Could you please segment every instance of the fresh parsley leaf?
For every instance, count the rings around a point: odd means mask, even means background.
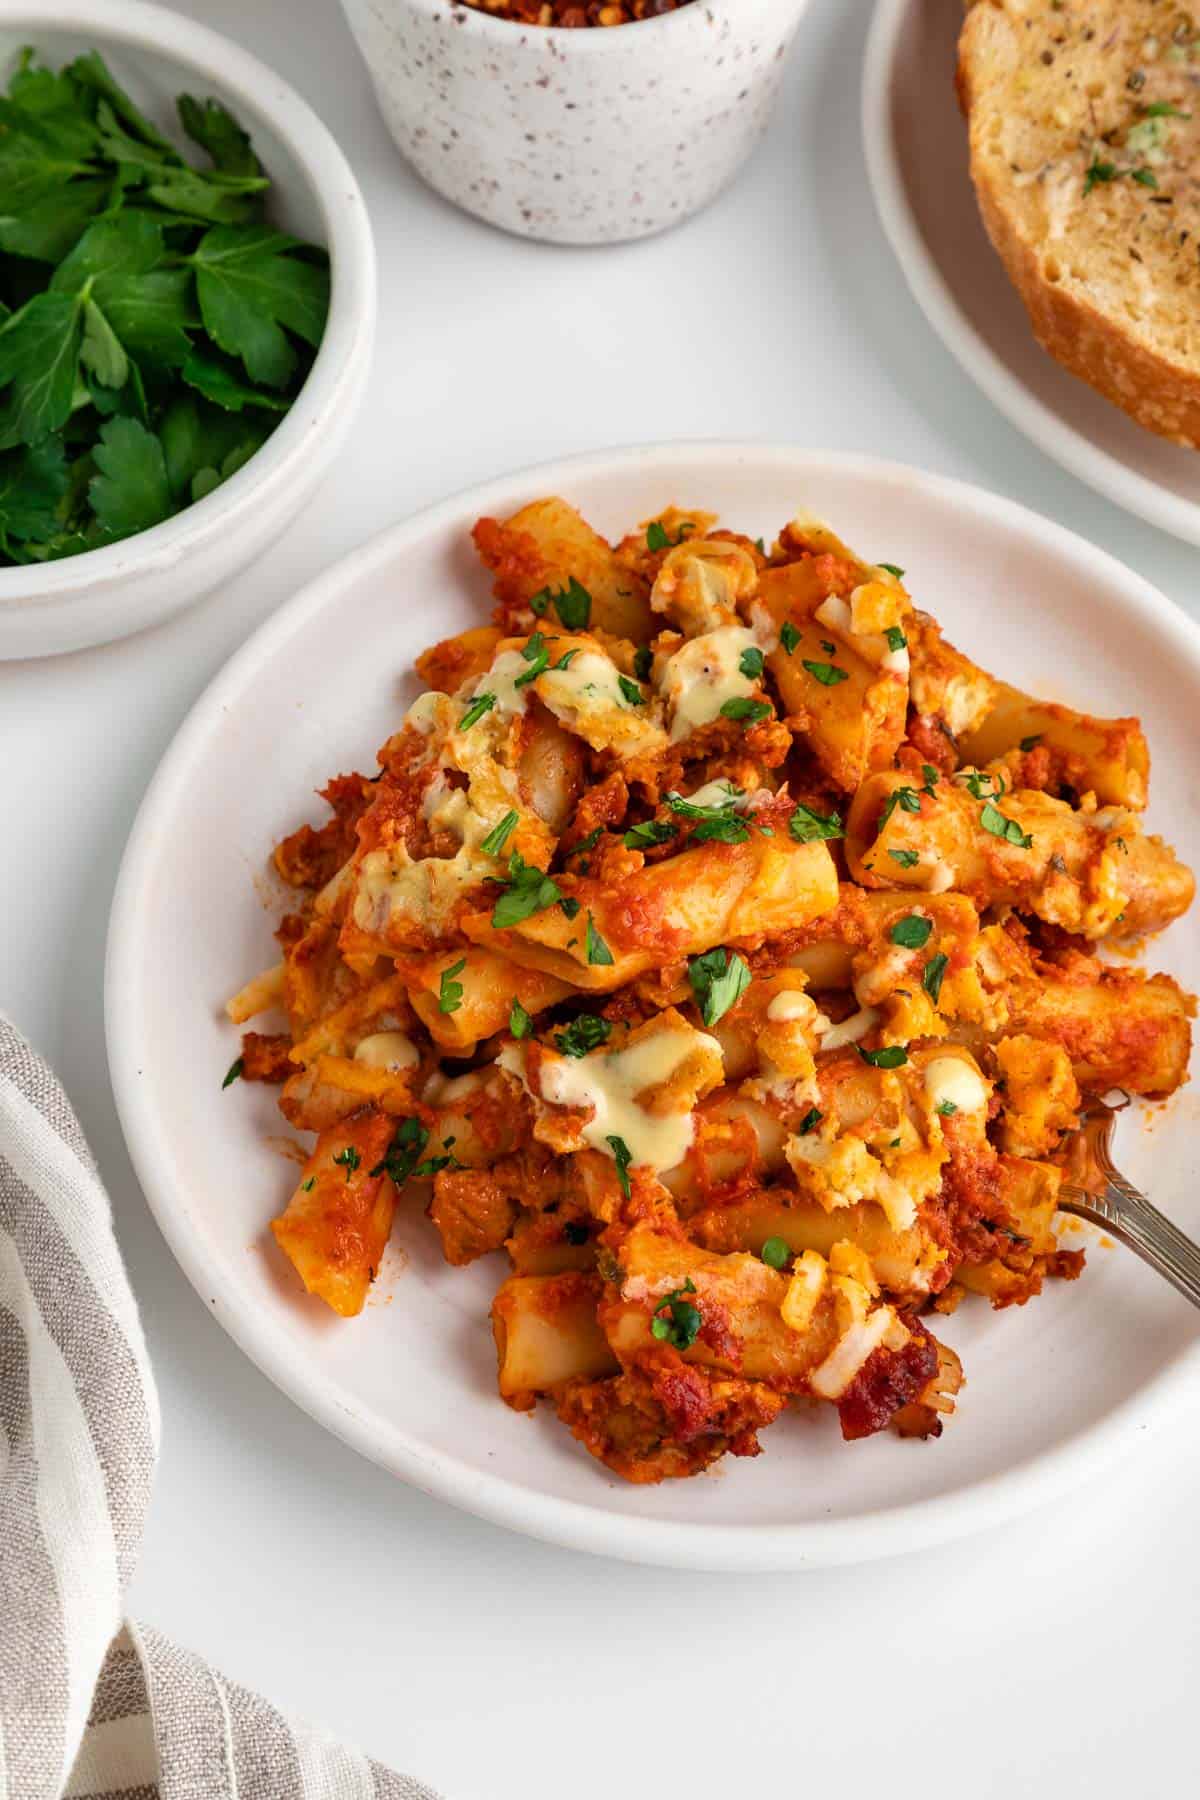
[[[727,783],[728,798],[717,804],[697,804],[686,799],[673,789],[665,795],[665,804],[679,816],[700,820],[711,820],[725,816],[731,811],[742,794],[742,790],[733,783]]]
[[[129,377],[130,367],[127,355],[115,332],[96,302],[89,298],[84,303],[83,313],[84,327],[80,350],[80,362],[94,375],[97,382],[108,388],[122,388]]]
[[[744,650],[739,658],[739,669],[741,674],[749,680],[760,680],[764,673],[764,657],[762,649],[752,647]]]
[[[880,562],[874,566],[881,568],[898,580],[903,579],[905,571],[901,568],[893,564],[886,562]]]
[[[731,811],[712,818],[702,820],[693,828],[692,842],[716,842],[735,844],[747,841],[751,835],[748,825]]]
[[[1089,195],[1095,186],[1101,183],[1110,183],[1119,177],[1122,173],[1112,161],[1098,159],[1094,157],[1086,172],[1083,193],[1085,198]]]
[[[1159,184],[1156,175],[1148,166],[1142,166],[1132,171],[1132,178],[1135,183],[1151,189],[1158,190]]]
[[[368,1172],[372,1178],[384,1173],[400,1188],[409,1177],[418,1172],[419,1159],[429,1139],[429,1130],[418,1118],[409,1116],[399,1122],[383,1158]]]
[[[569,921],[573,921],[579,913],[581,903],[574,896],[562,896],[558,903],[565,916]]]
[[[216,344],[229,355],[240,357],[251,380],[277,389],[286,386],[297,368],[297,353],[285,334],[285,328],[314,348],[320,343],[328,309],[330,288],[328,267],[294,255],[298,241],[265,225],[218,226],[207,232],[189,259],[195,271],[197,296],[205,328]]]
[[[980,818],[981,827],[990,834],[1021,848],[1030,848],[1032,844],[1032,836],[1023,832],[1019,824],[1002,813],[988,801],[982,808]]]
[[[786,654],[791,655],[801,640],[801,633],[791,620],[785,620],[780,629],[780,642]]]
[[[39,444],[0,454],[0,541],[48,540],[60,529],[59,508],[68,490],[69,482],[65,454],[58,438],[46,438]]]
[[[496,706],[496,695],[491,692],[484,692],[477,695],[465,711],[459,721],[458,730],[465,731]]]
[[[906,849],[897,850],[889,848],[888,855],[902,867],[909,868],[916,866],[920,860],[919,853],[915,851]]]
[[[651,675],[653,662],[653,652],[649,646],[640,646],[635,652],[633,663],[635,676],[641,681],[648,681]]]
[[[440,973],[438,1008],[440,1014],[450,1014],[458,1010],[462,1003],[464,991],[463,985],[455,979],[466,967],[465,955]]]
[[[740,722],[747,726],[756,723],[769,716],[772,710],[769,703],[745,697],[735,697],[727,700],[720,706],[720,716]]]
[[[647,546],[653,553],[675,547],[682,543],[694,528],[689,521],[681,524],[678,535],[674,538],[670,537],[659,520],[655,520],[647,527],[646,538]]]
[[[221,103],[212,98],[200,101],[187,94],[181,94],[176,103],[180,122],[186,134],[208,152],[215,168],[229,174],[254,177],[263,175],[262,167],[253,151],[249,136]]]
[[[667,842],[678,835],[678,828],[670,823],[650,820],[634,826],[624,833],[622,841],[625,847],[631,849],[644,849]]]
[[[528,603],[536,616],[543,616],[552,603],[565,630],[585,630],[590,622],[592,600],[590,593],[574,576],[570,576],[565,588],[556,590],[548,585],[531,596]]]
[[[563,897],[556,883],[539,868],[526,864],[518,852],[514,852],[509,863],[509,878],[506,890],[496,902],[491,918],[493,929],[504,929],[512,926],[560,901]]]
[[[797,842],[806,843],[821,840],[834,840],[844,836],[844,824],[837,810],[828,815],[822,815],[800,802],[789,818],[789,833]]]
[[[511,1034],[516,1040],[521,1040],[529,1036],[532,1030],[533,1022],[531,1015],[518,1000],[514,999],[511,1006],[508,1025]]]
[[[885,629],[885,637],[890,651],[894,653],[906,648],[908,640],[902,628],[898,626],[890,626]]]
[[[946,953],[936,952],[926,964],[922,976],[922,987],[929,996],[935,1007],[938,1005],[943,980],[949,959]]]
[[[109,107],[114,115],[136,140],[159,151],[163,156],[176,162],[181,160],[174,147],[143,114],[123,88],[117,83],[98,52],[93,49],[73,60],[64,71],[76,84],[92,92]]]
[[[807,1135],[821,1123],[823,1115],[819,1109],[812,1107],[806,1113],[799,1123],[797,1130],[797,1135]]]
[[[646,705],[646,696],[636,682],[631,680],[623,674],[618,674],[618,684],[621,693],[626,702],[632,706]]]
[[[818,662],[802,659],[802,665],[821,685],[832,686],[848,679],[848,672],[828,662]]]
[[[779,1272],[785,1268],[791,1257],[791,1250],[786,1240],[778,1236],[772,1236],[763,1243],[760,1254],[762,1261]]]
[[[133,417],[115,417],[101,427],[100,440],[92,455],[98,472],[88,484],[88,498],[105,540],[118,540],[149,528],[171,515],[172,502],[161,441]]]
[[[862,1060],[875,1067],[885,1069],[893,1069],[908,1063],[908,1054],[906,1047],[899,1045],[886,1046],[875,1050],[867,1050],[860,1045],[856,1047]]]
[[[12,384],[0,415],[0,449],[23,443],[35,444],[64,425],[72,410],[83,327],[82,306],[75,296],[45,291],[37,294],[0,326],[0,390]]]
[[[332,1160],[334,1164],[345,1168],[347,1183],[352,1175],[359,1167],[361,1162],[360,1151],[353,1145],[348,1145],[340,1152],[334,1153]]]
[[[611,1034],[612,1026],[608,1021],[594,1014],[582,1012],[561,1031],[554,1035],[554,1043],[562,1054],[575,1058],[581,1058],[604,1044]]]
[[[230,1066],[222,1082],[222,1090],[226,1089],[234,1082],[242,1077],[244,1069],[244,1059],[240,1054]]]
[[[597,826],[582,839],[573,845],[566,853],[570,857],[580,856],[589,852],[595,847],[603,833],[603,827]]]
[[[614,961],[612,953],[602,937],[596,930],[591,912],[589,910],[586,921],[585,946],[586,961],[590,965],[612,965]]]
[[[922,763],[922,772],[924,779],[923,791],[932,795],[940,779],[938,770],[932,764]]]
[[[703,1021],[708,1027],[716,1024],[740,999],[751,983],[751,971],[742,957],[720,946],[689,960],[688,978]]]
[[[307,1192],[312,1192],[315,1186],[315,1177],[309,1177],[306,1181],[301,1184],[302,1191]]]
[[[500,856],[509,837],[519,822],[518,811],[510,809],[504,816],[481,841],[480,847],[485,853],[495,856]]]
[[[889,936],[894,944],[907,949],[919,949],[928,941],[933,929],[932,921],[916,914],[909,914],[897,921],[892,927]]]
[[[617,1177],[626,1200],[631,1198],[631,1187],[628,1171],[632,1160],[630,1151],[624,1140],[618,1136],[607,1136],[606,1141],[612,1151],[616,1167]]]
[[[566,651],[553,666],[554,671],[559,671],[568,669],[572,661],[579,653],[578,649],[574,648]]]
[[[544,637],[540,631],[534,631],[519,653],[529,666],[513,682],[514,689],[523,687],[531,683],[549,667],[549,655]]]
[[[936,1112],[941,1116],[946,1117],[953,1116],[959,1110],[956,1103],[947,1099],[940,1100],[936,1107]]]
[[[1162,117],[1171,117],[1189,119],[1193,116],[1191,112],[1182,110],[1172,103],[1159,101],[1150,103],[1141,108],[1142,116],[1147,118]]]
[[[214,404],[232,412],[240,412],[248,406],[280,413],[287,412],[290,403],[278,395],[248,386],[219,359],[192,349],[186,356],[180,372],[183,381]]]
[[[651,1332],[656,1340],[667,1343],[681,1351],[688,1349],[696,1340],[703,1322],[701,1311],[684,1296],[697,1292],[693,1283],[689,1277],[683,1285],[664,1296],[655,1306],[651,1321]]]
[[[883,831],[896,808],[912,813],[919,813],[921,809],[920,798],[916,790],[907,785],[902,785],[891,792],[878,817],[875,828],[877,834]]]

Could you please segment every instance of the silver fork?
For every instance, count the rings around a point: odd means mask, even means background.
[[[1091,1099],[1081,1117],[1081,1127],[1072,1151],[1072,1160],[1058,1198],[1059,1209],[1101,1226],[1143,1259],[1200,1309],[1200,1248],[1161,1213],[1115,1168],[1111,1156],[1111,1134],[1118,1109],[1101,1100]]]

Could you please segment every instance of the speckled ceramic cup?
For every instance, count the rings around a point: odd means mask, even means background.
[[[643,237],[680,222],[714,198],[736,174],[766,126],[791,40],[808,0],[697,0],[652,20],[607,28],[559,29],[522,26],[450,0],[341,0],[372,77],[383,115],[401,151],[429,184],[455,204],[510,232],[561,243],[598,244]]]

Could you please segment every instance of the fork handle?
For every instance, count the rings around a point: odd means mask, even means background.
[[[1096,1195],[1074,1187],[1064,1187],[1059,1193],[1058,1208],[1104,1227],[1172,1284],[1191,1303],[1200,1309],[1200,1247],[1182,1232],[1123,1177],[1110,1168],[1105,1189]]]

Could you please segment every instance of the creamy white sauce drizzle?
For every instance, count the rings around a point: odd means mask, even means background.
[[[982,1077],[971,1064],[957,1057],[941,1056],[932,1059],[924,1069],[924,1089],[934,1108],[944,1104],[952,1105],[956,1112],[975,1112],[983,1110],[988,1105],[988,1088]]]
[[[740,671],[740,659],[746,650],[759,648],[755,634],[743,626],[728,626],[688,641],[666,663],[659,678],[660,690],[671,709],[671,741],[676,742],[720,716],[723,704],[732,699],[753,697],[758,684]]]
[[[394,1070],[405,1070],[417,1066],[420,1060],[419,1052],[408,1036],[400,1030],[379,1032],[363,1038],[354,1049],[354,1059],[370,1067]]]
[[[564,1107],[593,1109],[591,1118],[582,1126],[582,1136],[589,1146],[613,1157],[614,1151],[608,1140],[617,1136],[629,1148],[631,1164],[666,1170],[681,1162],[693,1140],[694,1121],[691,1109],[684,1103],[681,1110],[649,1112],[639,1103],[639,1095],[668,1081],[699,1048],[721,1057],[720,1045],[715,1039],[686,1025],[657,1030],[620,1050],[594,1052],[582,1058],[547,1056],[541,1063],[541,1092],[547,1101]]]

